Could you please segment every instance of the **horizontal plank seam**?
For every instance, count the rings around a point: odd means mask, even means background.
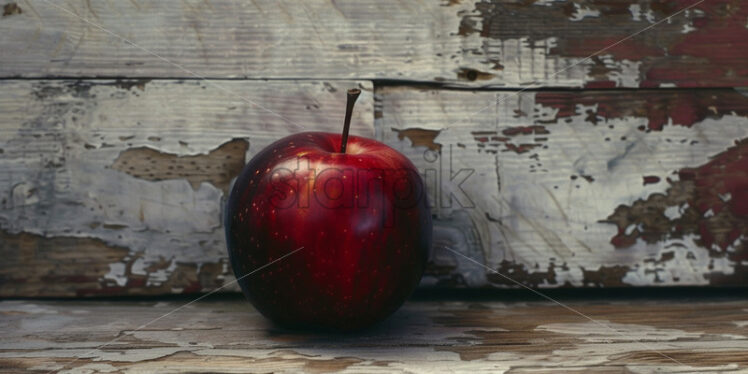
[[[655,92],[663,93],[720,90],[748,89],[748,86],[714,86],[649,88],[629,87],[597,87],[593,88],[558,86],[547,86],[531,88],[526,88],[522,86],[508,86],[504,87],[490,86],[479,86],[457,85],[453,83],[446,83],[412,80],[390,80],[359,78],[245,78],[209,77],[205,79],[190,77],[154,77],[132,76],[92,76],[88,77],[72,76],[48,76],[46,77],[0,77],[0,82],[11,81],[96,81],[119,80],[133,81],[137,80],[153,82],[164,81],[189,81],[234,82],[238,81],[255,82],[337,82],[370,81],[375,89],[404,87],[411,88],[438,89],[450,91],[513,92],[520,91],[529,93],[534,92]]]

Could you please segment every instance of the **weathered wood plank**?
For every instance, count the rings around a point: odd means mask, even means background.
[[[273,327],[243,299],[226,299],[201,301],[136,331],[138,327],[159,317],[186,302],[152,302],[0,301],[0,368],[5,372],[47,372],[51,370],[69,373],[106,372],[209,372],[420,373],[449,372],[524,373],[738,373],[748,371],[748,302],[735,300],[682,302],[663,300],[574,301],[567,304],[602,324],[594,323],[551,303],[531,301],[505,302],[411,301],[381,325],[361,333],[344,335],[285,331]],[[119,337],[116,341],[100,349],[95,348]]]
[[[531,286],[732,285],[746,285],[748,271],[748,97],[733,89],[695,90],[544,92],[480,92],[384,87],[377,94],[376,130],[381,138],[409,156],[425,176],[437,222],[462,223],[464,236],[446,234],[446,230],[438,231],[427,284],[482,286],[515,286],[512,282],[449,251],[454,249],[479,261],[485,266]]]
[[[0,81],[0,257],[0,296],[55,296],[140,294],[192,292],[214,288],[233,276],[228,269],[221,217],[222,203],[230,183],[250,157],[271,142],[291,133],[306,130],[339,131],[345,111],[345,89],[358,86],[364,90],[353,120],[352,133],[373,136],[373,103],[371,82],[338,82],[142,81],[5,81]]]
[[[263,0],[246,1],[234,0],[143,0],[131,1],[75,0],[62,3],[43,0],[5,1],[0,26],[0,77],[152,77],[173,78],[201,76],[214,78],[353,79],[400,79],[458,84],[516,87],[534,84],[545,86],[632,87],[683,86],[748,86],[748,71],[744,66],[748,53],[748,4],[732,0],[708,0],[666,21],[667,16],[697,2],[693,0],[580,0],[568,1],[546,0],[467,0],[463,1],[369,0],[352,2],[319,0],[292,3]],[[664,22],[585,61],[588,56],[660,21]],[[157,57],[103,30],[99,26],[158,55]]]
[[[449,251],[454,250],[530,286],[745,285],[747,272],[746,153],[748,98],[731,89],[618,92],[477,92],[386,87],[378,90],[375,113],[370,83],[360,83],[366,91],[356,112],[354,134],[375,135],[407,154],[422,171],[435,212],[435,247],[424,285],[515,286],[509,281]],[[164,81],[3,81],[0,93],[0,192],[0,255],[0,296],[50,296],[188,293],[211,289],[230,279],[219,211],[230,182],[247,159],[269,142],[301,128],[291,123],[308,125],[307,129],[337,131],[343,111],[341,93],[355,82],[319,83],[312,82]],[[288,121],[214,87],[215,83],[283,115]]]

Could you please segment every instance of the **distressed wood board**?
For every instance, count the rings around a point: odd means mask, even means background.
[[[352,133],[373,137],[373,89],[370,82],[219,81],[69,80],[0,80],[0,257],[0,296],[63,296],[186,293],[215,288],[234,278],[227,263],[221,212],[229,185],[250,157],[270,143],[286,135],[304,130],[340,131],[345,111],[345,90],[354,86],[363,89],[352,123]]]
[[[476,86],[524,87],[529,85],[565,87],[703,87],[748,86],[748,71],[745,62],[748,57],[748,4],[734,0],[708,0],[670,19],[666,18],[697,0],[536,0],[450,1],[391,0],[286,2],[271,0],[135,0],[129,1],[73,0],[60,3],[44,0],[4,0],[0,28],[0,77],[113,77],[208,78],[347,79],[405,80]],[[628,41],[604,49],[642,30]],[[605,48],[592,59],[585,58]]]
[[[384,87],[377,90],[376,130],[379,138],[406,154],[423,174],[437,221],[458,229],[437,231],[426,284],[449,286],[517,286],[503,275],[532,287],[608,287],[676,285],[722,285],[745,286],[748,282],[748,98],[743,91],[728,89],[683,90],[495,92],[399,87]],[[453,250],[481,263],[481,267]]]
[[[2,116],[0,227],[0,296],[77,296],[206,292],[233,279],[227,263],[220,211],[229,185],[245,161],[266,144],[289,133],[307,129],[338,131],[345,88],[357,85],[365,89],[355,116],[353,133],[380,138],[409,156],[423,174],[435,216],[435,243],[423,285],[445,287],[517,286],[495,271],[531,287],[607,287],[661,285],[746,285],[746,150],[748,97],[733,89],[682,91],[497,92],[381,87],[374,96],[370,82],[118,81],[2,81],[0,104]]]
[[[592,322],[549,302],[527,301],[411,301],[382,324],[360,333],[340,334],[292,332],[275,328],[242,298],[225,298],[217,300],[204,300],[173,313],[143,328],[139,327],[173,310],[188,301],[0,301],[0,367],[3,372],[76,373],[106,372],[133,373],[151,372],[172,373],[188,372],[325,373],[465,373],[469,372],[514,374],[522,373],[745,373],[748,369],[748,302],[741,300],[626,300],[568,301],[569,306],[592,318]]]

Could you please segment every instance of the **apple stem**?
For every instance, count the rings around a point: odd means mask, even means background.
[[[349,131],[353,108],[357,99],[361,92],[359,89],[349,89],[347,92],[347,104],[343,130],[340,149],[340,153],[345,153],[346,149]]]

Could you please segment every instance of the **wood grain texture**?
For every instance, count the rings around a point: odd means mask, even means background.
[[[55,371],[63,373],[119,372],[124,373],[158,372],[359,373],[526,373],[740,373],[748,371],[748,302],[735,300],[689,301],[658,300],[574,301],[568,304],[598,322],[592,322],[551,303],[531,301],[471,301],[410,301],[389,319],[375,328],[356,334],[334,334],[293,332],[274,328],[242,298],[215,300],[204,300],[169,315],[143,328],[138,328],[187,302],[124,301],[104,302],[59,301],[0,301],[0,367],[5,373]],[[115,338],[119,339],[100,349],[95,349]]]
[[[481,0],[445,1],[393,0],[280,2],[268,0],[145,0],[129,1],[75,0],[62,3],[43,0],[5,1],[0,26],[0,77],[148,77],[177,78],[201,76],[214,78],[347,79],[411,80],[475,86],[657,87],[662,86],[703,87],[748,86],[748,72],[744,63],[748,55],[748,5],[736,0],[708,0],[672,18],[666,18],[697,0],[529,0]],[[640,31],[644,32],[608,49],[604,49]],[[605,48],[592,59],[585,58]]]
[[[379,137],[411,158],[424,176],[437,222],[461,223],[464,237],[442,235],[446,230],[438,231],[426,284],[450,286],[516,286],[503,275],[532,287],[611,287],[653,285],[746,285],[748,261],[748,132],[748,96],[731,89],[630,91],[498,92],[385,87],[377,91],[376,129]],[[457,251],[481,263],[482,267],[453,252]]]
[[[228,186],[244,162],[261,148],[286,134],[307,129],[337,131],[342,117],[344,88],[359,84],[365,91],[353,122],[355,134],[376,136],[409,156],[422,172],[434,212],[434,248],[423,286],[515,287],[504,275],[531,287],[609,287],[655,285],[746,285],[747,268],[746,153],[748,97],[732,89],[648,91],[522,92],[459,91],[388,87],[378,89],[374,103],[371,83],[340,82],[138,81],[28,81],[3,81],[0,95],[2,134],[0,140],[1,231],[0,294],[4,296],[63,296],[186,293],[209,290],[233,279],[228,268],[220,212]]]
[[[288,134],[306,130],[340,131],[345,111],[345,90],[354,86],[364,90],[352,122],[352,134],[374,136],[372,86],[370,82],[327,82],[153,81],[26,81],[0,80],[0,257],[0,296],[70,296],[181,293],[212,289],[234,278],[228,269],[221,216],[222,208],[230,182],[253,155],[268,144]]]

